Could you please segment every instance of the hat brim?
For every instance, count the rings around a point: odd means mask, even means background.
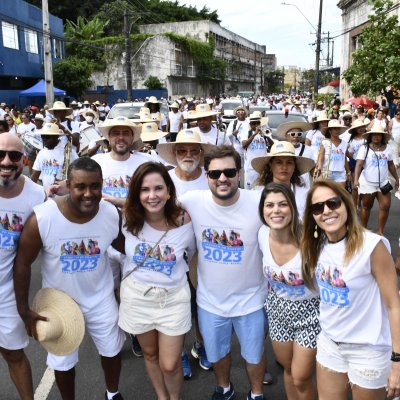
[[[140,137],[143,142],[149,142],[153,141],[158,140],[168,135],[168,132],[156,131],[158,132],[149,132],[141,133],[141,137]]]
[[[357,126],[349,128],[348,131],[350,134],[354,133],[358,128],[362,127],[366,127],[370,124],[368,123],[365,123],[361,124]]]
[[[161,143],[157,145],[157,151],[159,156],[164,160],[170,164],[176,166],[177,162],[175,152],[175,146],[178,144],[196,144],[200,145],[203,151],[202,156],[200,160],[199,166],[204,166],[204,156],[212,150],[216,148],[216,146],[211,144],[202,143],[191,141],[178,141],[180,142],[175,142]]]
[[[327,127],[326,130],[329,131],[329,129],[338,129],[340,130],[340,134],[344,133],[347,129],[348,131],[348,128],[344,126],[333,126],[331,127]]]
[[[196,112],[190,115],[190,118],[186,118],[189,119],[196,119],[205,117],[214,116],[220,114],[219,112],[213,111],[206,111],[202,112]]]
[[[366,138],[371,134],[381,134],[388,137],[391,137],[391,134],[389,132],[375,131],[371,130],[366,132],[362,135],[365,139]]]
[[[286,122],[281,124],[278,126],[276,135],[278,140],[286,141],[287,139],[287,132],[292,129],[299,129],[303,132],[310,130],[312,127],[310,123],[303,121],[289,121],[291,122]]]
[[[68,116],[72,114],[73,112],[72,108],[67,107],[65,108],[53,108],[49,109],[50,112],[55,111],[66,111],[66,115]]]
[[[134,137],[133,142],[135,142],[139,140],[141,135],[141,126],[136,124],[129,120],[127,124],[126,121],[122,123],[119,121],[114,121],[114,119],[110,119],[105,121],[102,125],[98,125],[98,128],[101,133],[103,137],[109,140],[109,132],[113,127],[120,126],[127,127],[131,129]]]
[[[32,310],[41,315],[47,317],[50,321],[38,321],[36,327],[38,335],[38,340],[43,347],[49,352],[59,356],[70,354],[78,348],[83,339],[85,331],[85,324],[83,315],[81,310],[77,303],[72,298],[62,291],[51,288],[45,288],[39,290],[35,296],[33,303]],[[60,337],[52,339],[43,339],[44,334],[47,329],[46,325],[51,323],[52,318],[57,318],[62,324],[63,331]]]
[[[278,154],[259,157],[254,158],[251,162],[251,164],[254,170],[261,174],[264,170],[266,165],[270,162],[272,158],[277,157],[294,157],[297,169],[301,175],[312,170],[315,166],[315,162],[311,159],[306,157],[293,155],[293,154],[288,152],[286,153],[282,153]]]

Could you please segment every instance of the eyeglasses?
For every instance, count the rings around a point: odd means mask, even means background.
[[[201,153],[201,149],[199,148],[189,149],[179,148],[175,150],[177,155],[182,157],[188,154],[191,156],[197,156]]]
[[[291,132],[287,132],[287,135],[293,137],[300,137],[302,136],[302,132],[298,132],[292,131]]]
[[[24,154],[18,151],[12,151],[0,150],[0,161],[3,161],[8,153],[9,159],[13,162],[19,162],[21,159],[23,155]]]
[[[262,123],[259,121],[250,121],[250,125],[258,125]]]
[[[329,209],[333,211],[339,208],[342,204],[342,199],[338,196],[329,199],[323,202],[318,202],[313,204],[312,203],[310,208],[313,215],[319,215],[323,213],[325,206],[326,205]]]
[[[215,169],[217,170],[211,170],[207,171],[207,174],[209,178],[214,180],[219,179],[222,173],[224,174],[226,178],[234,178],[236,175],[238,170],[235,168],[229,168],[227,169],[221,170]]]

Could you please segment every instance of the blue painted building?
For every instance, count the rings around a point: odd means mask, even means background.
[[[0,101],[12,104],[19,103],[18,95],[20,91],[29,88],[44,77],[43,58],[43,36],[42,9],[21,0],[0,0]],[[63,20],[50,14],[50,31],[53,63],[64,58],[64,45]]]

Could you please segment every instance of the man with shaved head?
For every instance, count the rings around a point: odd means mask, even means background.
[[[45,201],[45,195],[42,187],[34,183],[28,178],[22,174],[24,162],[24,147],[21,141],[16,135],[9,133],[2,133],[0,137],[0,352],[3,356],[8,366],[11,377],[22,400],[33,400],[33,388],[30,364],[23,350],[28,344],[28,338],[24,324],[17,311],[14,291],[13,276],[13,265],[19,238],[26,220],[33,211],[33,207]]]

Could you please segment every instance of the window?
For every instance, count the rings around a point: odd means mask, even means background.
[[[63,58],[62,54],[62,41],[58,39],[53,39],[53,44],[54,58],[58,59],[62,59]]]
[[[37,32],[25,28],[24,32],[25,36],[25,48],[27,52],[35,54],[38,54],[38,47]]]
[[[3,42],[3,46],[9,48],[19,50],[18,33],[18,29],[17,25],[14,25],[7,22],[2,21],[2,30]]]

